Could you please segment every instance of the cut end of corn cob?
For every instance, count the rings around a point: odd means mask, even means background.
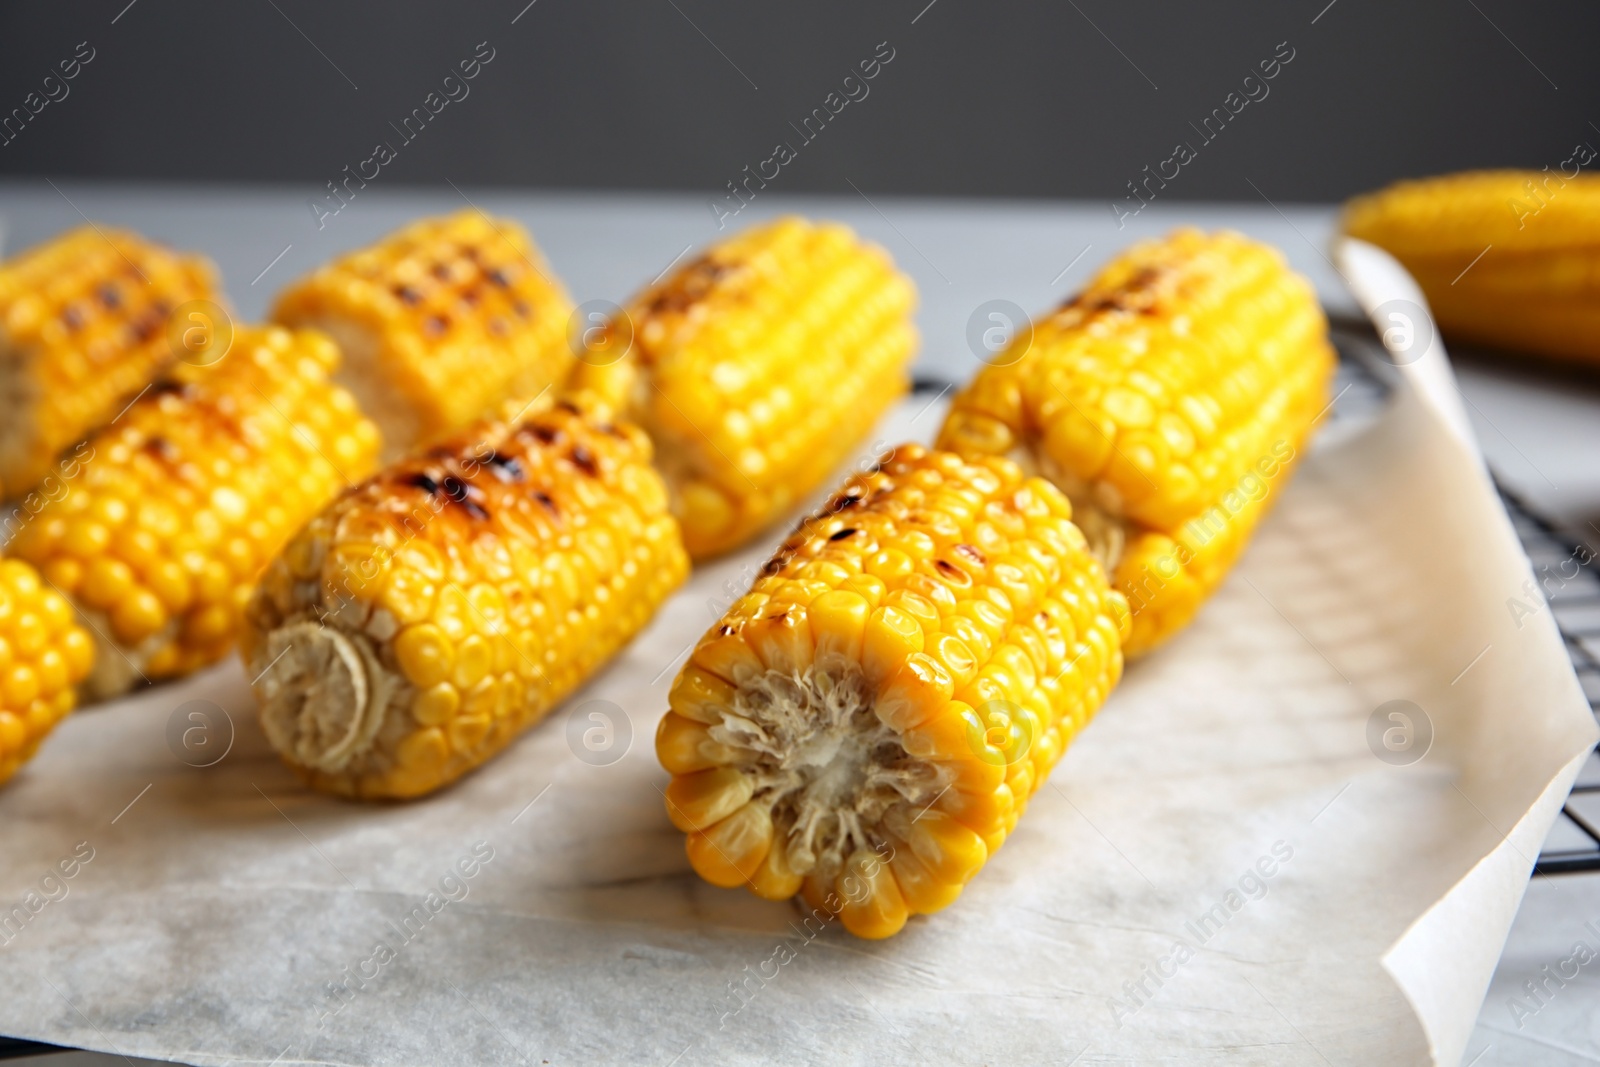
[[[1405,182],[1352,200],[1344,211],[1344,232],[1382,247],[1399,259],[1421,286],[1444,332],[1466,341],[1560,359],[1600,362],[1600,258],[1600,175],[1504,170],[1471,172]]]
[[[223,658],[234,646],[243,607],[257,575],[293,532],[352,479],[364,476],[375,467],[379,436],[347,392],[329,383],[339,353],[323,335],[276,328],[239,327],[225,356],[205,366],[177,364],[110,424],[79,446],[63,476],[63,490],[19,528],[10,551],[38,567],[48,582],[70,598],[96,637],[95,670],[84,683],[84,695],[101,699],[119,694],[143,679],[181,676]]]
[[[938,443],[963,455],[1006,455],[1048,478],[1071,497],[1077,519],[1133,612],[1132,634],[1124,650],[1130,657],[1147,651],[1181,629],[1225,576],[1286,479],[1317,419],[1328,408],[1328,386],[1336,361],[1313,289],[1274,250],[1235,234],[1181,230],[1166,239],[1138,244],[1110,263],[1083,292],[1035,326],[1020,350],[1004,353],[955,398]]]
[[[876,472],[854,477],[782,546],[753,587],[700,641],[674,685],[657,736],[657,756],[674,777],[666,791],[668,817],[687,834],[688,860],[705,880],[778,900],[801,894],[861,938],[890,937],[912,916],[948,906],[1014,827],[1029,798],[1120,677],[1126,608],[1070,520],[1070,503],[1057,489],[995,456],[971,461],[907,444],[891,454]]]
[[[8,780],[34,753],[56,724],[72,710],[75,698],[74,687],[89,674],[95,650],[88,636],[76,623],[68,601],[43,583],[34,569],[19,560],[0,560],[0,784]]]
[[[565,377],[573,360],[565,332],[574,307],[525,229],[513,222],[465,210],[455,215],[416,222],[377,244],[327,264],[280,295],[272,316],[285,325],[316,328],[332,336],[346,357],[339,378],[380,426],[391,460],[418,443],[461,428],[492,411],[510,395],[534,395]]]
[[[786,516],[839,467],[908,386],[907,368],[916,349],[914,286],[880,247],[861,240],[844,225],[787,218],[730,237],[634,298],[602,347],[604,358],[583,357],[572,380],[622,406],[652,434],[691,556],[703,559],[733,549]],[[631,348],[619,359],[617,333],[631,337]]]
[[[272,744],[316,789],[363,798],[411,798],[444,786],[490,758],[580,684],[638,631],[687,574],[687,561],[646,436],[636,427],[615,421],[597,398],[581,394],[534,404],[515,422],[488,422],[392,466],[338,498],[302,530],[267,571],[251,604],[244,652],[258,697],[263,730]]]
[[[217,299],[215,269],[202,257],[177,254],[127,231],[85,225],[0,265],[0,482],[0,498],[17,498],[51,473],[59,453],[108,420],[175,357],[167,335],[169,315],[190,300]]]

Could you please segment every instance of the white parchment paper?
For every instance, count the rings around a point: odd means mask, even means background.
[[[0,933],[0,1032],[83,1047],[202,1064],[1132,1063],[1397,1064],[1457,1062],[1539,844],[1596,729],[1546,611],[1508,611],[1530,573],[1459,418],[1442,349],[1407,367],[1390,407],[1364,427],[1325,434],[1231,579],[1185,635],[1136,667],[1036,796],[1014,836],[952,907],[879,944],[801,926],[795,909],[700,883],[664,815],[651,738],[679,659],[763,559],[760,548],[703,570],[611,669],[492,764],[440,795],[417,803],[365,807],[307,793],[265,747],[238,664],[72,717],[0,798],[0,910],[23,909]],[[1373,712],[1394,699],[1413,702],[1431,739],[1414,762],[1368,740]],[[1343,263],[1368,307],[1400,294],[1408,280],[1378,253],[1353,249]],[[189,718],[211,700],[233,721],[227,755],[206,768],[168,734],[200,725],[218,752],[229,743],[225,719]],[[882,440],[931,437],[941,413],[913,400],[878,431]]]

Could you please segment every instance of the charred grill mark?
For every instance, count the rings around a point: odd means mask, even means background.
[[[501,482],[514,483],[522,483],[526,477],[525,469],[516,457],[507,455],[496,450],[492,450],[481,460]]]
[[[146,439],[142,446],[143,450],[157,459],[168,464],[177,464],[182,458],[180,450],[173,442],[161,435],[156,435]]]
[[[160,397],[166,395],[172,395],[184,399],[192,399],[194,395],[194,389],[192,384],[179,381],[169,378],[161,378],[151,384],[148,395],[152,397]]]
[[[845,539],[853,535],[858,532],[857,528],[850,527],[846,527],[837,531],[828,537],[829,542],[837,542]]]
[[[482,489],[451,474],[437,480],[426,472],[416,472],[402,478],[402,484],[421,489],[432,496],[442,497],[450,503],[459,507],[474,519],[485,520],[490,519],[490,512],[482,505],[483,495]]]
[[[599,472],[598,464],[594,455],[583,444],[575,444],[569,454],[570,461],[581,471],[591,477],[597,476]]]
[[[718,281],[738,270],[738,265],[719,262],[706,255],[686,265],[646,306],[646,313],[684,312],[706,297]]]

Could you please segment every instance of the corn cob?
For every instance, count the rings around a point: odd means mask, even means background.
[[[1033,328],[1031,340],[999,354],[954,400],[938,444],[967,455],[1009,455],[1054,481],[1073,500],[1078,521],[1134,613],[1126,655],[1142,654],[1181,628],[1222,580],[1282,484],[1327,400],[1335,360],[1313,291],[1273,250],[1234,234],[1183,230],[1164,240],[1140,244],[1110,263],[1086,290]]]
[[[1591,175],[1508,170],[1472,172],[1403,183],[1350,201],[1342,223],[1347,234],[1378,245],[1393,253],[1416,278],[1443,330],[1463,340],[1563,359],[1600,363],[1600,176]]]
[[[240,326],[222,360],[205,366],[179,363],[111,424],[80,446],[77,475],[18,532],[11,551],[38,567],[48,582],[69,597],[98,639],[95,669],[85,683],[86,695],[104,698],[127,690],[140,676],[152,680],[186,674],[222,658],[235,644],[242,609],[256,576],[296,529],[352,479],[366,475],[376,463],[378,432],[358,411],[350,395],[327,380],[339,356],[331,341],[316,332]]]
[[[912,914],[931,913],[949,904],[1013,829],[1029,798],[1120,677],[1127,607],[1089,551],[1064,494],[998,456],[972,460],[908,444],[891,453],[876,472],[855,476],[783,544],[745,597],[702,637],[673,687],[657,736],[657,755],[673,777],[665,793],[669,818],[686,833],[688,858],[699,875],[718,886],[743,886],[770,900],[799,894],[858,936],[880,939],[898,931]]]
[[[643,431],[611,420],[605,406],[580,393],[510,422],[489,422],[388,468],[330,505],[301,531],[268,570],[250,607],[245,656],[255,682],[264,733],[284,759],[318,790],[365,798],[410,798],[440,788],[487,760],[582,682],[638,631],[687,574],[688,563]]]
[[[129,232],[85,226],[67,233],[0,266],[0,484],[0,499],[20,496],[48,475],[60,452],[108,421],[175,356],[166,333],[170,312],[192,299],[217,299],[215,270],[204,258],[177,254]]]
[[[346,357],[338,381],[352,391],[383,432],[386,460],[395,458],[418,443],[458,429],[490,413],[510,396],[534,394],[565,377],[573,358],[565,335],[573,305],[525,230],[514,222],[465,211],[414,223],[373,246],[338,259],[296,283],[279,296],[272,317],[285,325],[317,328],[333,337]]]
[[[52,728],[74,708],[74,686],[89,673],[95,650],[87,634],[75,622],[71,606],[58,593],[45,587],[33,567],[11,558],[0,562],[0,783],[4,783],[29,759]]]
[[[789,218],[744,232],[711,248],[697,259],[636,296],[599,347],[605,355],[585,354],[572,379],[624,406],[652,435],[691,557],[706,558],[737,547],[787,514],[836,470],[908,386],[907,369],[918,339],[911,318],[915,289],[882,249],[860,240],[845,226]]]

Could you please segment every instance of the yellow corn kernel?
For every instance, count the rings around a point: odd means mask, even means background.
[[[246,611],[244,657],[254,677],[263,731],[285,760],[319,790],[362,798],[414,797],[441,788],[485,762],[586,680],[636,633],[687,574],[688,563],[643,431],[612,419],[609,407],[589,395],[529,405],[512,421],[488,421],[387,468],[333,500],[300,531],[267,568]],[[709,676],[679,686],[677,700],[688,709],[726,685]],[[432,590],[407,602],[428,604],[422,618],[393,612],[393,589]],[[605,557],[606,567],[594,566],[587,553]]]
[[[74,707],[74,687],[88,675],[92,664],[92,644],[87,634],[77,625],[72,609],[57,591],[44,584],[31,566],[17,559],[0,560],[0,783],[4,783],[35,751],[53,727]]]
[[[1283,486],[1316,421],[1329,407],[1328,385],[1336,362],[1313,290],[1274,250],[1235,234],[1180,230],[1162,240],[1140,243],[1110,262],[1087,287],[986,366],[954,399],[938,444],[970,457],[1021,454],[1071,498],[1072,515],[1131,608],[1124,654],[1141,655],[1183,627],[1224,577]]]
[[[787,218],[732,236],[636,296],[606,333],[605,342],[582,355],[571,380],[625,405],[655,440],[691,556],[700,560],[735,548],[782,518],[839,467],[908,386],[907,370],[918,340],[912,323],[915,289],[882,249],[864,242],[842,225]]]
[[[76,478],[86,457],[84,447],[73,448],[85,435],[109,421],[175,357],[168,331],[170,314],[191,300],[219,300],[215,267],[201,257],[175,253],[127,231],[87,224],[0,265],[0,429],[0,498],[17,499],[49,475],[64,482]]]
[[[342,257],[297,282],[279,296],[272,317],[285,325],[317,328],[333,337],[345,355],[338,379],[382,428],[387,459],[397,458],[417,443],[458,430],[496,410],[509,396],[534,396],[566,375],[573,358],[566,334],[573,304],[525,230],[514,222],[466,210],[453,215],[417,221],[373,246]]]
[[[903,445],[873,473],[855,476],[783,544],[752,587],[702,638],[675,685],[657,740],[658,757],[673,777],[665,792],[668,816],[685,834],[690,865],[713,885],[742,885],[770,900],[800,894],[860,937],[890,937],[912,916],[947,907],[1014,826],[1020,804],[1059,758],[1079,716],[1094,712],[1121,672],[1119,625],[1127,609],[1070,520],[1067,500],[1046,481],[1026,478],[1010,461],[990,458],[969,462],[949,453]],[[892,542],[907,561],[868,591],[885,604],[872,611],[857,582],[862,563]],[[785,638],[810,640],[811,653],[774,641],[775,619],[803,612],[807,624]],[[982,643],[950,637],[950,628],[975,627],[974,615],[994,630]],[[924,505],[937,490],[951,506],[936,513]],[[1095,643],[1066,641],[1067,633],[1096,634]],[[960,694],[983,698],[975,709]]]
[[[83,685],[86,697],[112,697],[141,680],[186,673],[221,659],[232,647],[240,625],[240,609],[262,563],[351,479],[365,476],[377,462],[377,429],[349,407],[349,398],[325,376],[338,355],[325,337],[273,327],[236,327],[229,351],[208,365],[177,364],[116,419],[84,442],[93,459],[17,533],[11,551],[68,585],[63,587],[105,647]]]

